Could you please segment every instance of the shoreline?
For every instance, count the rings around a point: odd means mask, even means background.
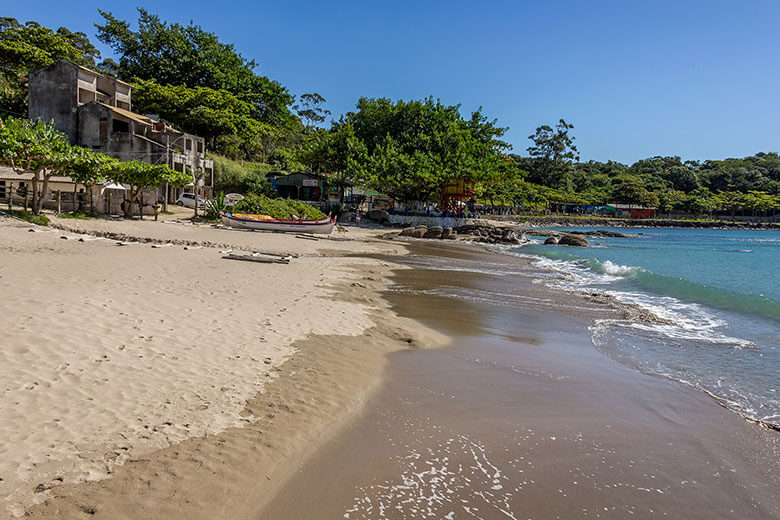
[[[262,234],[263,240],[273,236],[274,248],[294,244],[310,248],[301,257],[338,258],[348,261],[351,272],[328,288],[335,302],[357,303],[370,309],[371,326],[356,336],[312,335],[293,344],[294,353],[274,369],[276,376],[247,402],[242,415],[253,418],[247,426],[191,439],[117,465],[108,480],[75,484],[46,483],[40,495],[44,502],[29,512],[31,518],[83,518],[85,512],[104,518],[132,518],[142,512],[144,518],[176,518],[186,513],[187,518],[256,517],[258,508],[267,507],[296,479],[296,470],[322,457],[328,446],[373,409],[372,404],[393,375],[386,372],[397,356],[424,346],[442,345],[448,341],[440,329],[406,312],[399,315],[386,298],[391,287],[388,276],[395,280],[400,272],[416,269],[399,256],[400,263],[380,251],[405,251],[410,247],[433,247],[440,242],[414,241],[409,245],[396,241],[381,241],[384,246],[373,252],[340,250],[340,241],[322,240],[318,243],[282,239],[279,235]],[[141,243],[166,244],[177,234],[156,226],[153,233],[138,233],[135,225],[122,234],[123,240],[141,239]],[[252,250],[251,234],[242,233],[230,239],[234,248]],[[187,245],[214,249],[223,245],[213,240],[192,240]],[[368,245],[387,230],[372,230],[362,241]],[[453,245],[494,254],[489,246]],[[597,355],[634,372],[598,351],[591,345]],[[68,233],[85,231],[84,226],[73,226]],[[114,233],[99,226],[92,233]],[[663,385],[675,386],[671,380],[663,379]],[[187,235],[197,235],[197,225]]]
[[[780,222],[742,222],[720,221],[695,221],[660,219],[635,219],[576,217],[568,217],[541,216],[537,217],[512,217],[507,220],[495,219],[498,221],[512,224],[521,227],[525,225],[530,225],[531,229],[542,227],[586,227],[645,228],[649,229],[656,228],[718,229],[734,229],[780,231]]]
[[[729,508],[748,518],[772,517],[776,471],[772,469],[780,440],[775,433],[715,404],[707,394],[670,380],[641,373],[602,354],[591,344],[588,326],[593,316],[603,313],[601,306],[576,294],[542,302],[547,289],[529,284],[505,303],[484,301],[489,286],[497,297],[508,290],[502,280],[514,275],[500,266],[494,283],[485,271],[496,268],[483,248],[418,241],[403,263],[414,268],[395,274],[396,287],[388,296],[399,312],[454,338],[452,344],[440,350],[392,354],[389,375],[363,412],[349,421],[327,445],[315,453],[255,518],[267,520],[313,517],[372,519],[429,516],[440,518],[567,518],[596,516],[651,518],[657,513],[685,519],[727,517]],[[492,310],[507,317],[514,326],[484,325],[481,313]],[[425,260],[413,257],[422,250],[430,250],[449,259],[425,269]],[[525,260],[507,261],[526,274],[537,270]],[[497,475],[498,481],[476,469],[484,467]],[[323,490],[321,482],[340,482]],[[464,297],[476,289],[475,301]],[[460,263],[461,256],[478,260]]]
[[[176,319],[177,297],[188,295],[181,303],[188,315],[216,323],[216,330],[204,323],[201,334],[184,341],[207,345],[202,369],[170,348],[177,338],[168,334],[166,345],[150,350],[140,339],[126,349],[181,358],[170,369],[231,375],[237,366],[260,368],[256,377],[238,376],[238,382],[262,385],[246,401],[224,383],[211,383],[210,390],[190,375],[182,388],[174,386],[160,397],[162,408],[186,413],[181,419],[168,419],[168,411],[148,427],[152,438],[136,446],[135,436],[120,425],[108,426],[132,434],[120,443],[107,438],[92,446],[90,433],[73,453],[90,465],[102,467],[103,475],[74,472],[56,461],[58,454],[43,469],[35,461],[23,479],[4,470],[0,476],[4,492],[0,517],[83,518],[85,513],[104,518],[135,518],[142,510],[144,518],[174,518],[186,511],[189,518],[239,517],[253,513],[259,496],[270,492],[307,452],[358,409],[380,379],[387,351],[444,342],[444,338],[390,312],[378,294],[392,265],[365,256],[366,252],[401,255],[404,247],[377,240],[376,232],[352,229],[347,236],[333,240],[298,240],[288,235],[258,233],[232,233],[210,227],[142,222],[68,222],[68,231],[46,229],[0,220],[8,260],[0,279],[18,292],[17,309],[6,308],[5,319],[14,321],[33,311],[23,298],[42,296],[50,282],[47,277],[24,290],[13,279],[40,262],[57,266],[65,277],[71,269],[101,270],[100,264],[112,264],[106,273],[90,272],[71,289],[65,283],[59,290],[90,295],[96,281],[120,288],[127,282],[106,277],[112,268],[144,273],[136,278],[150,281],[157,270],[182,283],[193,268],[206,270],[195,292],[170,280],[166,290],[134,291],[135,297],[172,307],[173,330],[189,322],[182,316]],[[203,412],[180,406],[177,396],[204,393],[236,395],[231,402],[241,402],[234,419],[242,426],[215,423],[203,430],[191,421]],[[5,421],[0,426],[30,443],[44,441],[46,433],[29,439],[24,429],[38,430],[35,421],[53,419],[68,427],[80,428],[68,391],[54,400],[69,403],[61,418],[56,409],[47,418],[31,411],[16,424]],[[217,249],[226,245],[239,250],[261,250],[294,255],[288,266],[221,261]],[[254,294],[267,302],[252,305],[253,315],[233,315],[233,323],[214,322],[220,293],[239,299]],[[111,368],[122,355],[109,347],[117,333],[104,326],[93,341]],[[132,393],[121,396],[156,411],[156,393]],[[66,307],[66,315],[35,342],[49,343],[58,329],[74,322]],[[148,339],[166,333],[144,316],[137,328]],[[22,331],[10,338],[17,345],[29,344],[32,350],[44,348],[31,342],[30,332]],[[121,373],[106,373],[107,386],[122,392]],[[104,310],[92,304],[88,295],[89,319],[100,321]],[[226,360],[209,352],[217,342],[225,341]],[[0,445],[0,452],[15,449],[18,457],[28,457],[22,445]],[[66,384],[55,376],[42,375],[45,388]],[[41,355],[71,360],[72,354],[43,350]],[[233,344],[256,336],[262,336],[257,344]],[[264,360],[257,354],[246,354],[256,348],[271,355]],[[11,399],[24,389],[5,389]],[[106,407],[117,409],[110,391]],[[213,268],[227,271],[215,278]],[[87,381],[76,375],[73,385]],[[174,435],[182,427],[193,432]],[[120,242],[96,238],[102,234]],[[144,372],[134,377],[143,383]],[[155,314],[154,308],[138,315]],[[104,300],[111,308],[114,297]],[[163,306],[160,317],[170,313]]]

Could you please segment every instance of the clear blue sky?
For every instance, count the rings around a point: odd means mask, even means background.
[[[511,128],[505,136],[517,153],[526,154],[529,136],[538,125],[564,118],[572,123],[582,159],[632,161],[655,155],[678,155],[685,159],[740,157],[763,151],[780,151],[780,1],[675,1],[526,1],[484,2],[416,0],[381,4],[372,2],[233,2],[175,1],[138,3],[169,21],[199,24],[259,63],[258,72],[281,82],[294,94],[320,92],[335,116],[353,109],[358,97],[420,98],[432,95],[449,104],[460,103],[465,114],[482,106],[486,115]],[[93,24],[100,21],[95,2],[30,1],[4,0],[1,15],[87,33],[96,42]],[[105,8],[121,19],[136,21],[135,4],[114,2]]]

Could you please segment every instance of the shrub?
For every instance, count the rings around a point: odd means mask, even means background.
[[[300,201],[280,198],[275,199],[262,195],[249,194],[242,200],[236,203],[234,207],[234,212],[238,213],[259,214],[267,215],[279,219],[290,219],[293,215],[300,218],[315,219],[324,218],[325,216],[322,212],[313,206]]]
[[[220,217],[219,213],[225,211],[227,208],[225,204],[225,195],[223,192],[219,192],[213,199],[207,201],[206,206],[206,218],[209,220],[218,220]]]
[[[38,225],[44,226],[48,226],[49,220],[44,214],[36,215],[30,212],[22,210],[3,210],[2,212],[25,221]]]
[[[276,192],[270,182],[267,178],[264,172],[257,170],[252,170],[244,177],[242,185],[242,192],[248,194],[262,195],[273,198],[276,196]]]
[[[78,213],[60,213],[59,216],[61,218],[73,219],[84,220],[88,219],[99,218],[99,216],[95,213],[76,212]]]

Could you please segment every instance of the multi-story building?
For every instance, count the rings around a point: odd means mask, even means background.
[[[200,187],[206,190],[213,185],[213,162],[205,158],[205,142],[203,138],[180,131],[152,116],[143,115],[132,112],[132,86],[115,78],[103,75],[65,60],[61,60],[31,73],[29,79],[29,119],[53,120],[56,128],[67,136],[71,143],[86,147],[123,161],[136,160],[156,164],[165,164],[176,170],[189,172],[201,180]],[[167,194],[168,203],[174,201],[179,194],[170,187]]]

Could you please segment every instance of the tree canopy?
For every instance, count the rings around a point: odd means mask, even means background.
[[[167,22],[139,7],[138,30],[134,32],[127,21],[117,19],[109,12],[99,11],[104,20],[103,25],[97,24],[98,39],[112,48],[119,57],[116,71],[119,78],[128,81],[142,80],[153,81],[162,85],[183,85],[190,88],[203,87],[218,91],[227,91],[251,107],[253,117],[264,122],[278,124],[286,122],[292,115],[288,107],[293,103],[293,96],[279,83],[254,72],[257,65],[255,61],[244,57],[236,51],[233,45],[221,42],[216,35],[193,24],[186,26]]]
[[[348,113],[332,126],[328,137],[319,145],[325,149],[320,157],[324,165],[331,170],[347,172],[353,180],[405,200],[426,200],[440,195],[444,186],[452,179],[485,180],[495,172],[501,160],[501,153],[510,146],[499,139],[506,131],[477,111],[465,120],[460,113],[460,106],[448,106],[432,98],[419,101],[393,101],[383,98],[362,98],[357,102],[357,111]]]
[[[27,115],[27,92],[25,84],[30,72],[49,65],[60,59],[66,59],[74,63],[95,69],[100,55],[87,36],[80,32],[72,32],[61,26],[56,32],[33,21],[22,23],[13,18],[3,16],[0,20],[0,112],[20,116]]]

